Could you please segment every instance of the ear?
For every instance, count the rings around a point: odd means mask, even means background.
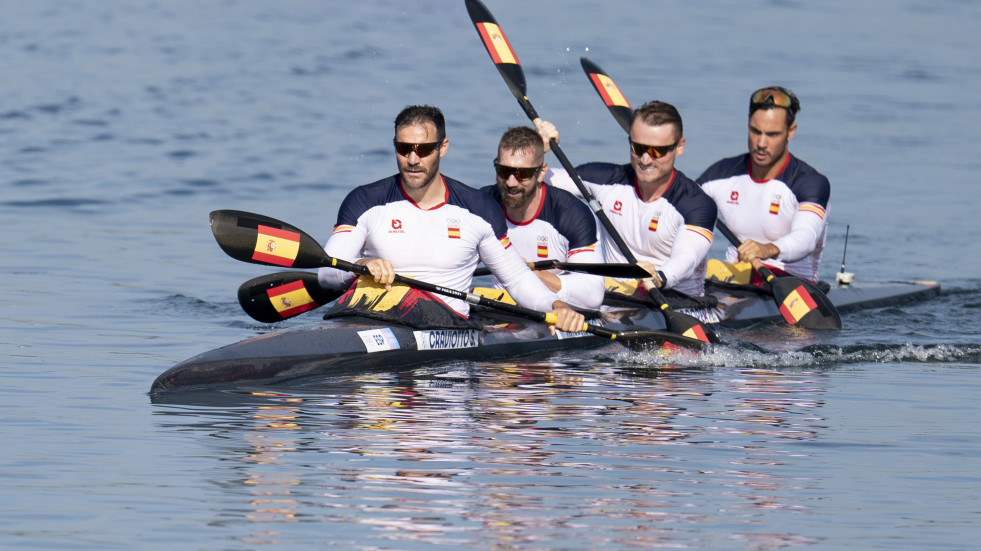
[[[439,153],[439,157],[441,158],[445,156],[448,150],[449,143],[449,139],[444,139],[441,145],[440,146]]]
[[[675,149],[675,157],[679,157],[683,155],[686,142],[686,140],[683,136],[678,142],[678,144]]]
[[[546,174],[548,170],[548,163],[543,161],[542,166],[540,170],[538,175],[537,180],[540,183],[544,182],[544,179]]]
[[[794,137],[797,126],[796,122],[792,124],[788,130],[788,134],[787,141],[790,141]]]

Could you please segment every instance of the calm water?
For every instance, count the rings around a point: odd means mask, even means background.
[[[838,270],[848,224],[848,269],[864,280],[940,280],[945,293],[929,303],[846,315],[840,334],[808,335],[773,327],[723,334],[728,340],[754,342],[769,352],[724,347],[699,360],[670,361],[611,349],[520,363],[447,365],[328,379],[303,387],[146,395],[153,378],[181,359],[273,329],[242,314],[233,295],[241,282],[271,270],[225,257],[212,239],[206,213],[217,208],[238,208],[278,216],[325,240],[339,202],[350,188],[393,173],[392,118],[407,103],[438,104],[447,115],[451,148],[443,172],[477,186],[489,182],[496,139],[507,126],[526,122],[476,36],[461,0],[344,2],[1,0],[0,34],[0,219],[7,230],[0,253],[3,294],[0,313],[0,547],[15,549],[144,549],[444,548],[974,549],[981,534],[981,431],[978,427],[981,289],[976,187],[981,141],[980,5],[967,1],[650,3],[488,1],[528,73],[529,98],[562,132],[564,150],[574,162],[626,159],[623,135],[582,74],[578,58],[586,54],[610,73],[635,105],[656,97],[676,104],[685,118],[688,147],[678,166],[693,177],[712,161],[744,150],[746,97],[763,84],[782,83],[799,92],[803,106],[792,150],[829,176],[834,188],[824,277]],[[315,321],[315,313],[285,325]]]

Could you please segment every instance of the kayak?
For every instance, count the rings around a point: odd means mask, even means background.
[[[616,342],[587,332],[550,334],[544,324],[476,307],[470,317],[483,325],[472,329],[421,329],[360,317],[336,318],[265,334],[203,353],[177,364],[160,375],[152,384],[150,393],[224,386],[281,384],[308,378],[432,364],[439,362],[479,361],[598,348]],[[717,305],[707,308],[685,308],[679,310],[708,323],[734,328],[781,321],[783,317],[771,296],[749,288],[707,282],[706,293],[717,300]],[[934,282],[897,282],[883,283],[858,282],[848,285],[832,286],[826,294],[841,312],[911,303],[939,295],[940,285]],[[665,329],[664,316],[633,299],[625,298],[591,322],[614,331],[649,330],[645,336]],[[659,349],[668,341],[650,337],[650,347]]]

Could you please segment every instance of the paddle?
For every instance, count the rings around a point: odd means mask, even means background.
[[[239,287],[238,294],[239,303],[248,315],[259,322],[272,323],[293,317],[338,299],[344,291],[323,288],[319,283],[316,273],[297,271],[289,271],[259,276],[244,283]]]
[[[813,284],[807,281],[790,275],[778,277],[761,263],[756,269],[768,284],[775,302],[787,323],[809,329],[842,329],[842,324],[839,312],[829,298]],[[742,244],[735,235],[721,220],[716,220],[716,226],[737,249]]]
[[[466,0],[466,6],[471,19],[486,48],[508,87],[530,120],[538,125],[541,120],[528,98],[526,94],[526,80],[521,66],[509,42],[490,11],[478,0]],[[637,260],[608,217],[602,206],[592,195],[582,181],[574,167],[553,137],[550,141],[550,148],[570,176],[583,197],[620,251],[629,263],[636,264]],[[707,342],[720,342],[714,332],[694,317],[672,310],[659,290],[652,287],[647,290],[650,299],[663,313],[669,331]]]
[[[788,324],[795,325],[810,329],[840,329],[842,326],[839,314],[829,298],[812,284],[804,280],[790,276],[778,278],[763,265],[758,271],[763,278],[768,282],[775,301]],[[630,105],[613,80],[596,64],[584,56],[580,61],[585,73],[617,122],[629,133],[631,117]],[[716,225],[731,243],[737,247],[741,243],[721,220],[717,220]]]
[[[230,256],[239,260],[257,264],[303,268],[330,267],[362,275],[371,275],[367,267],[329,256],[316,240],[301,230],[284,222],[263,215],[234,210],[217,210],[210,213],[210,221],[213,234],[220,247]],[[396,274],[395,282],[419,289],[454,298],[542,323],[554,324],[556,320],[554,315],[488,299],[474,294],[428,283]],[[649,330],[613,331],[584,322],[582,330],[598,336],[617,340],[630,347],[641,347],[653,343],[668,343],[693,349],[701,348],[704,343],[698,340],[668,333]]]
[[[650,277],[649,272],[634,264],[612,263],[576,263],[562,262],[555,260],[544,260],[528,264],[532,270],[543,270],[556,269],[568,271],[585,273],[604,277],[638,279]],[[474,276],[490,275],[491,271],[486,267],[481,266],[475,270]]]

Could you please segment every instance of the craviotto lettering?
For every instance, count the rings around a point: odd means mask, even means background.
[[[467,348],[479,346],[477,331],[473,330],[437,330],[435,331],[419,331],[415,332],[419,348],[429,350],[444,349]]]

